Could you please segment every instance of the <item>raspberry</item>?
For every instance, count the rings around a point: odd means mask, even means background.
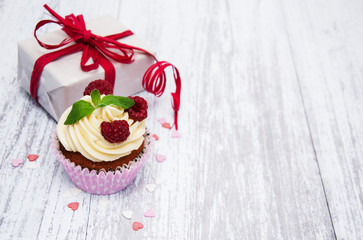
[[[99,79],[99,80],[92,81],[85,89],[83,95],[90,95],[92,91],[92,90],[96,89],[99,90],[99,91],[101,95],[103,94],[108,95],[113,93],[113,89],[110,83],[109,83],[104,80]]]
[[[143,98],[138,96],[132,97],[128,96],[136,103],[130,108],[125,110],[127,112],[128,112],[130,118],[136,121],[141,121],[147,118],[147,112],[148,106],[147,101]]]
[[[105,121],[101,123],[101,133],[104,138],[108,141],[112,143],[115,143],[125,141],[128,137],[130,135],[129,126],[128,122],[125,120],[116,120],[112,122],[105,122]]]

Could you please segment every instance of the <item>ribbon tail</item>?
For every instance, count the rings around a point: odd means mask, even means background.
[[[82,48],[82,44],[78,44],[53,52],[44,55],[38,58],[34,65],[31,77],[30,86],[30,93],[33,98],[36,102],[38,102],[37,98],[37,94],[39,82],[42,73],[45,66],[49,63],[65,55],[71,54],[80,51]]]
[[[153,94],[158,97],[162,95],[165,90],[166,84],[166,79],[165,68],[171,66],[173,70],[173,73],[176,86],[176,92],[171,93],[172,97],[172,106],[174,110],[174,125],[176,130],[178,130],[178,113],[180,106],[181,84],[181,80],[179,72],[177,68],[173,65],[165,61],[157,61],[145,72],[142,83],[145,90]]]
[[[104,70],[105,72],[105,81],[106,81],[111,84],[112,88],[113,89],[114,89],[115,81],[115,68],[111,62],[104,56],[101,53],[99,56],[99,63]]]

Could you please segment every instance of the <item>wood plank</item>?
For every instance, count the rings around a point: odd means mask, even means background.
[[[310,127],[313,141],[324,184],[336,234],[338,239],[360,239],[363,235],[363,182],[362,178],[363,174],[363,128],[361,122],[363,115],[363,90],[362,73],[363,61],[362,57],[363,51],[362,45],[363,31],[360,27],[363,23],[362,11],[363,7],[363,2],[335,0],[328,3],[321,1],[283,1],[285,20],[288,30],[292,50]]]
[[[93,2],[56,1],[51,6],[62,15],[72,12],[83,13],[88,19],[107,13],[112,14],[155,47],[161,60],[168,60],[177,65],[182,74],[183,82],[182,102],[179,121],[182,138],[172,139],[168,130],[162,128],[156,121],[159,117],[166,117],[171,123],[173,116],[170,105],[170,91],[175,87],[171,80],[164,96],[158,99],[144,92],[140,94],[149,101],[148,128],[159,135],[160,139],[155,145],[154,154],[161,153],[167,155],[167,161],[158,164],[152,157],[141,170],[136,179],[125,191],[109,196],[98,196],[85,193],[66,198],[63,194],[74,187],[49,149],[49,137],[56,124],[16,83],[16,42],[31,36],[35,23],[46,17],[40,3],[30,3],[25,6],[18,1],[1,0],[0,9],[1,31],[9,33],[9,39],[0,38],[1,54],[9,59],[0,59],[1,84],[0,95],[8,99],[0,102],[0,136],[8,136],[0,141],[0,175],[3,179],[0,184],[0,235],[6,239],[16,238],[47,239],[51,238],[68,239],[90,239],[122,237],[134,239],[146,238],[159,239],[282,239],[329,239],[335,237],[315,156],[298,81],[287,34],[280,1],[193,1],[173,2],[140,0],[136,3],[127,1]],[[30,170],[25,167],[13,168],[10,163],[11,158],[24,158],[30,152],[39,153],[38,169]],[[152,193],[147,191],[144,185],[154,182],[158,176],[167,180]],[[131,227],[133,221],[144,222],[145,228],[135,233]],[[151,220],[142,216],[149,207],[155,210],[157,216]],[[76,213],[67,208],[67,203],[78,200],[80,206]],[[122,218],[121,212],[128,209],[134,210],[133,220]],[[15,8],[24,14],[14,15]],[[29,9],[34,9],[32,16],[28,16]]]
[[[42,221],[37,238],[46,239],[56,236],[61,239],[88,239],[87,228],[89,221],[89,213],[92,206],[92,200],[93,196],[87,193],[83,193],[76,196],[68,197],[64,197],[64,193],[75,187],[62,168],[60,165],[61,178],[61,182],[53,187],[49,195],[54,197],[49,200],[44,216],[46,216]],[[56,6],[55,12],[56,11],[62,15],[67,15],[71,13],[84,15],[85,19],[91,19],[104,14],[114,14],[118,4],[117,1],[107,1],[107,3],[102,3],[98,1],[88,1],[87,4],[83,2],[59,2]],[[65,206],[70,202],[74,202],[75,201],[80,203],[79,208],[75,213]],[[116,8],[111,5],[115,4]]]
[[[143,1],[136,5],[126,2],[121,5],[120,20],[130,26],[137,33],[150,41],[164,59],[176,60],[183,75],[183,94],[181,116],[181,130],[184,138],[175,147],[170,141],[158,142],[156,152],[168,150],[168,162],[160,166],[150,161],[143,171],[143,178],[136,182],[132,191],[118,197],[110,196],[110,207],[119,213],[124,209],[135,210],[135,220],[143,219],[141,214],[149,207],[156,209],[159,215],[151,221],[145,220],[147,224],[142,233],[135,234],[125,219],[112,217],[112,210],[102,211],[92,208],[90,214],[89,234],[96,238],[109,235],[177,239],[187,236],[192,239],[256,239],[277,238],[326,239],[334,236],[305,116],[289,48],[278,2],[262,1],[259,5],[246,2],[239,4],[235,2],[186,1],[178,4],[162,1]],[[143,186],[159,175],[167,177],[169,183],[153,194],[145,193]],[[166,112],[167,106],[161,106],[159,101],[151,106],[153,120]],[[194,170],[190,175],[183,170],[190,165]],[[143,17],[137,21],[133,20],[138,13]],[[152,122],[152,128],[160,129]]]
[[[44,207],[48,200],[47,193],[51,187],[53,177],[57,176],[58,168],[48,160],[52,158],[49,149],[49,133],[55,126],[53,120],[39,108],[25,91],[20,90],[17,80],[17,41],[27,38],[32,35],[36,22],[43,16],[43,11],[36,2],[32,2],[22,5],[15,1],[5,1],[1,1],[1,12],[0,17],[2,37],[0,40],[1,50],[0,68],[1,76],[0,94],[3,100],[0,105],[0,136],[2,137],[0,151],[0,175],[2,179],[0,186],[0,234],[2,239],[24,239],[30,236],[34,238],[36,235],[41,223],[40,219],[44,217]],[[25,159],[28,153],[39,153],[40,157],[37,161],[39,168],[35,170],[27,169],[27,164],[16,169],[11,166],[11,158],[18,158]],[[26,13],[29,9],[33,9],[31,19]],[[14,14],[17,10],[19,14]]]

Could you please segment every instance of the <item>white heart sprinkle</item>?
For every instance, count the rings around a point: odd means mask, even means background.
[[[155,189],[156,188],[156,184],[147,184],[146,187],[149,192],[153,192]]]
[[[158,185],[163,183],[164,181],[165,183],[165,179],[161,178],[162,177],[159,177],[155,178],[155,183]]]
[[[27,166],[28,169],[37,169],[38,167],[38,163],[36,162],[28,162],[26,166]]]
[[[76,196],[83,191],[78,188],[72,188],[64,192],[62,196],[65,197],[69,197]]]
[[[122,215],[127,219],[131,219],[133,215],[133,211],[131,210],[126,210],[122,212]]]
[[[65,197],[72,197],[72,194],[70,190],[69,190],[65,192],[64,192],[62,196]]]
[[[191,173],[195,170],[194,169],[193,167],[186,167],[185,170],[186,172]]]
[[[101,199],[99,202],[99,203],[102,207],[106,207],[109,203],[110,201],[106,199]]]
[[[70,191],[73,196],[77,196],[78,194],[82,192],[83,191],[78,188],[71,188]]]

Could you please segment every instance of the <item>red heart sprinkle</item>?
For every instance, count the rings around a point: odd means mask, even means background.
[[[160,140],[159,139],[158,135],[154,134],[152,136],[155,140],[156,141]]]
[[[138,222],[134,222],[132,226],[134,231],[138,231],[138,230],[143,228],[144,227],[142,223]]]
[[[77,202],[71,202],[73,203],[69,203],[68,206],[70,208],[74,211],[76,211],[78,209],[79,205],[79,203]]]
[[[30,161],[32,162],[36,160],[39,156],[35,154],[29,154],[27,157],[29,160]]]
[[[164,123],[163,122],[162,127],[169,129],[173,128],[170,126],[170,123],[166,123],[168,122]]]

